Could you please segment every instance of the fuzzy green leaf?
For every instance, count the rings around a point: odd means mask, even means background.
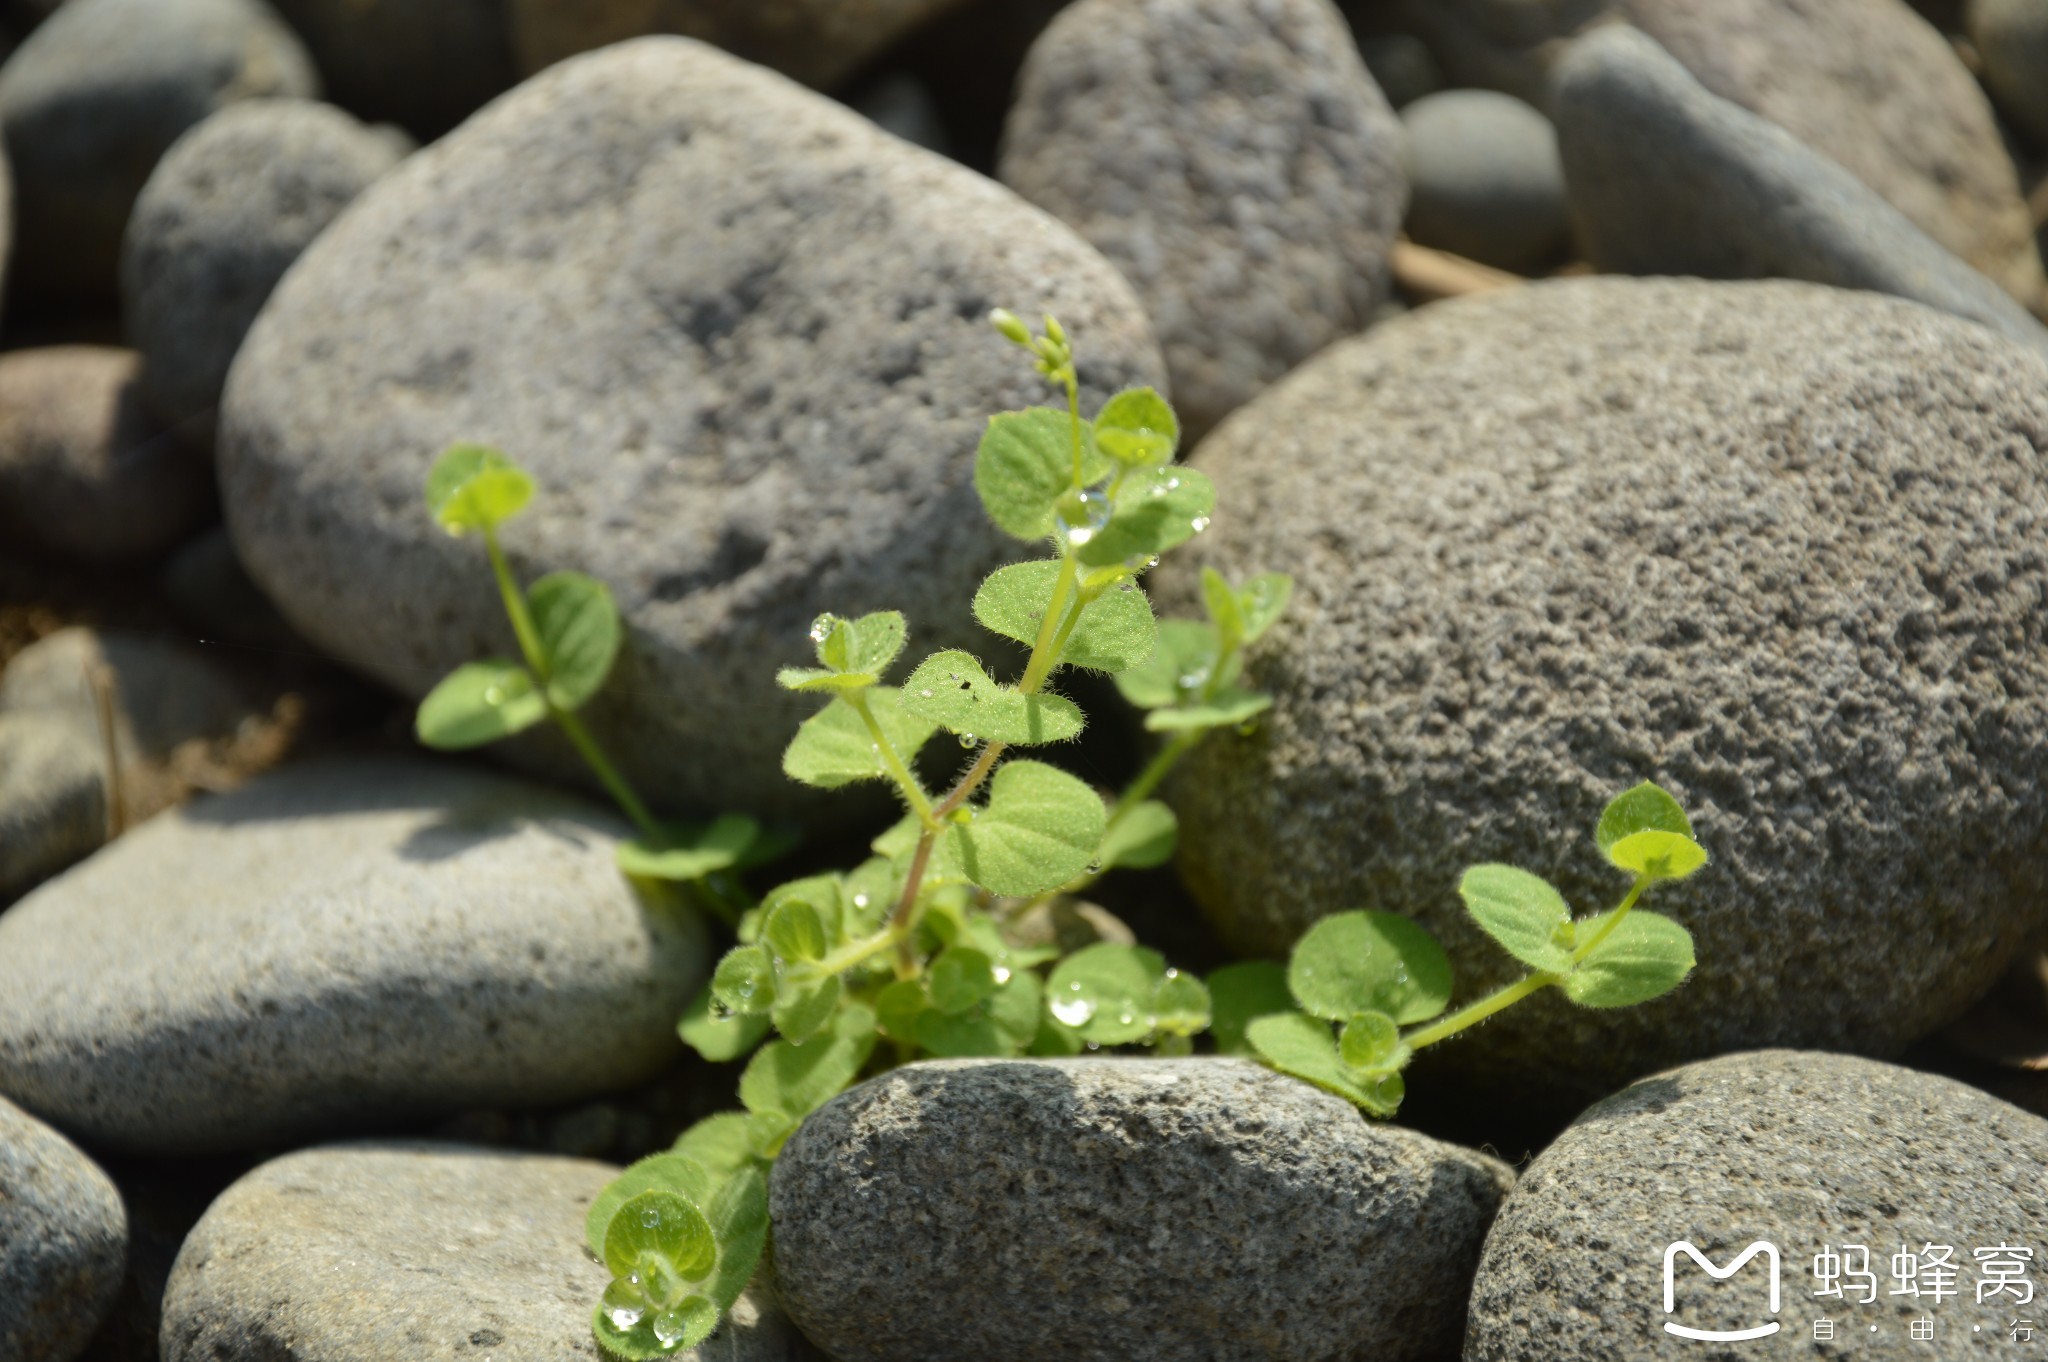
[[[599,690],[610,671],[621,644],[622,628],[619,613],[609,588],[597,579],[576,572],[555,572],[541,578],[529,590],[529,604],[548,677],[548,696],[556,706],[567,711],[579,708]]]
[[[1241,601],[1237,593],[1222,575],[1212,567],[1204,566],[1201,575],[1201,586],[1206,610],[1210,620],[1226,644],[1234,645],[1242,642],[1245,632],[1245,620]]]
[[[1238,593],[1243,622],[1245,643],[1256,641],[1280,618],[1291,598],[1293,581],[1286,573],[1266,573],[1253,577]]]
[[[1153,998],[1167,972],[1164,960],[1156,951],[1106,942],[1088,946],[1060,961],[1045,986],[1052,1017],[1079,1034],[1083,1040],[1103,1046],[1128,1043],[1144,1038],[1154,1028]]]
[[[424,745],[443,750],[467,749],[504,738],[537,724],[547,716],[547,704],[526,668],[508,660],[494,659],[463,664],[441,681],[420,704],[416,717],[416,734]]]
[[[615,1210],[604,1233],[602,1253],[606,1266],[618,1277],[625,1277],[637,1269],[642,1254],[652,1254],[665,1260],[680,1276],[692,1282],[704,1280],[716,1263],[717,1245],[708,1221],[698,1207],[673,1191],[647,1190],[628,1198]],[[656,1159],[677,1160],[678,1156],[666,1155]]]
[[[1081,732],[1084,721],[1078,706],[1059,696],[1027,693],[994,682],[972,656],[960,650],[948,650],[931,655],[910,675],[900,693],[902,707],[910,714],[960,734],[1017,745],[1041,744],[1074,738]]]
[[[1214,486],[1203,473],[1179,464],[1133,471],[1124,480],[1115,497],[1108,522],[1076,549],[1080,561],[1093,567],[1159,555],[1175,547],[1206,528],[1215,506]]]
[[[1339,1054],[1346,1066],[1364,1075],[1376,1076],[1397,1071],[1407,1063],[1410,1051],[1402,1041],[1398,1026],[1393,1018],[1382,1012],[1370,1011],[1357,1014],[1346,1021],[1339,1038]]]
[[[1316,923],[1294,948],[1286,977],[1295,1000],[1311,1015],[1337,1022],[1366,1011],[1385,1012],[1401,1024],[1413,1024],[1437,1015],[1448,1003],[1452,990],[1452,970],[1447,957],[1429,932],[1410,920],[1391,913],[1356,911],[1331,916]]]
[[[684,1131],[672,1146],[671,1152],[695,1161],[710,1177],[715,1187],[721,1185],[735,1173],[748,1166],[752,1157],[746,1130],[748,1117],[742,1112],[724,1111],[702,1119]]]
[[[1688,817],[1676,799],[1653,782],[1644,782],[1611,800],[1602,813],[1596,831],[1596,843],[1604,854],[1616,843],[1634,834],[1646,831],[1662,831],[1690,838],[1692,830]]]
[[[739,1093],[743,1106],[754,1113],[779,1113],[797,1123],[852,1083],[873,1046],[873,1014],[866,1009],[848,1006],[834,1019],[833,1030],[800,1046],[781,1040],[769,1041],[749,1062],[740,1079]]]
[[[922,977],[897,980],[887,985],[875,997],[875,1007],[878,1027],[887,1036],[898,1041],[916,1042],[918,1034],[918,1019],[931,1008]]]
[[[1178,448],[1180,433],[1178,421],[1170,405],[1154,389],[1143,387],[1120,391],[1105,404],[1094,421],[1095,441],[1104,454],[1124,465],[1141,466],[1169,462]]]
[[[607,1233],[617,1212],[632,1198],[646,1191],[662,1191],[678,1195],[697,1205],[709,1204],[714,1178],[701,1163],[684,1153],[672,1150],[644,1158],[631,1165],[601,1190],[586,1215],[586,1239],[593,1253],[604,1257]]]
[[[1395,1114],[1405,1090],[1399,1073],[1376,1079],[1363,1079],[1344,1063],[1327,1024],[1297,1012],[1287,1012],[1255,1018],[1247,1028],[1246,1036],[1253,1050],[1272,1067],[1300,1078],[1348,1100],[1376,1116],[1388,1119]]]
[[[831,1020],[840,1002],[843,990],[839,975],[829,975],[822,978],[798,983],[786,981],[779,986],[771,1014],[776,1029],[786,1041],[797,1044],[807,1043]]]
[[[822,959],[830,947],[827,930],[818,910],[803,897],[789,897],[775,904],[765,922],[762,937],[779,958],[786,962],[814,962]]]
[[[1598,1008],[1629,1006],[1656,998],[1678,986],[1696,964],[1691,935],[1677,922],[1656,913],[1638,909],[1632,911],[1563,979],[1563,990],[1576,1004]],[[1597,918],[1579,928],[1591,940],[1590,929],[1602,920]]]
[[[1271,707],[1273,698],[1265,694],[1224,687],[1217,690],[1206,702],[1152,710],[1146,715],[1145,726],[1148,730],[1162,732],[1231,727],[1245,723]]]
[[[782,758],[784,773],[804,784],[830,789],[865,779],[888,779],[888,772],[860,715],[846,700],[836,700],[804,722]],[[903,711],[897,690],[878,686],[865,691],[865,699],[877,723],[906,762],[933,733],[935,725]]]
[[[727,814],[715,819],[711,824],[696,828],[672,827],[659,845],[638,837],[617,847],[614,858],[620,870],[627,874],[668,881],[689,881],[741,865],[763,834],[758,822],[744,815]]]
[[[814,622],[811,633],[819,662],[831,672],[876,678],[883,674],[900,653],[907,639],[907,623],[901,611],[881,611],[851,619],[824,614]]]
[[[952,946],[941,952],[932,962],[929,969],[928,990],[931,1005],[941,1013],[952,1017],[967,1012],[995,993],[997,981],[992,960],[982,951],[963,946]]]
[[[776,983],[773,963],[767,951],[758,945],[740,945],[727,952],[715,969],[710,986],[714,1004],[734,1014],[747,1015],[767,1014],[775,1001]]]
[[[1506,865],[1489,864],[1470,867],[1461,880],[1459,892],[1471,916],[1508,954],[1539,971],[1559,974],[1570,968],[1570,955],[1561,938],[1569,931],[1570,908],[1556,889],[1538,876]]]
[[[1043,539],[1054,530],[1057,502],[1074,487],[1073,435],[1067,411],[1041,407],[993,416],[978,446],[973,481],[987,514],[1003,531],[1026,541]],[[1089,485],[1105,475],[1109,467],[1084,429],[1082,485]]]
[[[956,829],[961,861],[972,881],[997,894],[1023,896],[1055,889],[1083,873],[1094,859],[1102,839],[1107,814],[1101,800],[1087,784],[1049,765],[1021,760],[1000,765],[991,781],[989,802],[966,825]]]
[[[1122,696],[1135,707],[1148,710],[1194,703],[1209,682],[1220,657],[1220,644],[1211,625],[1195,621],[1170,619],[1159,623],[1155,649],[1147,660],[1116,676],[1116,683]]]
[[[1105,834],[1097,853],[1097,861],[1102,868],[1152,868],[1163,864],[1172,857],[1177,839],[1177,818],[1169,807],[1157,800],[1145,800],[1131,807]]]
[[[1206,978],[1212,1004],[1211,1034],[1220,1054],[1240,1054],[1250,1052],[1245,1032],[1250,1022],[1262,1016],[1292,1011],[1296,1005],[1288,985],[1286,968],[1273,961],[1245,961],[1219,968]]]
[[[721,1013],[714,1005],[711,987],[707,985],[695,997],[678,1024],[679,1037],[707,1060],[718,1063],[733,1060],[751,1051],[766,1034],[771,1024],[768,1016]]]
[[[1207,1029],[1213,1018],[1213,1001],[1205,984],[1195,975],[1175,969],[1167,969],[1154,988],[1148,1007],[1156,1032],[1166,1035],[1191,1037]]]
[[[919,1015],[916,1026],[916,1042],[931,1055],[942,1058],[1010,1057],[1018,1053],[1021,1044],[981,1009],[975,1009],[959,1015],[949,1015],[936,1010],[929,1010]]]
[[[1132,584],[1111,587],[1084,607],[1061,655],[1061,664],[1116,674],[1140,664],[1152,655],[1157,628],[1148,599]],[[977,619],[989,630],[1031,647],[1035,643],[1061,567],[1056,561],[1036,561],[1010,565],[992,574],[976,593],[973,606]]]
[[[1705,865],[1708,858],[1705,850],[1689,836],[1669,831],[1647,830],[1626,836],[1605,848],[1608,859],[1618,867],[1654,881],[1680,880],[1687,877]]]
[[[759,1168],[750,1165],[738,1168],[718,1187],[705,1213],[720,1246],[716,1268],[705,1287],[721,1314],[730,1309],[753,1278],[765,1248],[770,1224],[770,1214],[767,1179]]]
[[[781,688],[798,692],[839,694],[868,687],[877,683],[879,676],[868,673],[843,673],[825,669],[786,667],[778,670],[775,680]]]
[[[436,460],[425,483],[426,504],[438,523],[452,535],[491,529],[519,514],[530,501],[535,491],[531,478],[499,451],[482,445],[464,443],[451,446]]]

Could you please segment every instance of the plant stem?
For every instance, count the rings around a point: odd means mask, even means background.
[[[1149,797],[1175,765],[1205,737],[1208,731],[1199,729],[1182,732],[1157,752],[1120,796],[1109,817],[1108,826],[1113,828],[1138,804]]]
[[[514,576],[493,529],[487,526],[481,532],[506,611],[525,661],[544,688],[549,678],[549,671],[538,633],[525,597]]]
[[[1594,935],[1575,949],[1571,958],[1574,965],[1582,961],[1608,936],[1635,905],[1652,881],[1649,877],[1639,875],[1619,906],[1607,918]]]
[[[1069,549],[1065,554],[1023,678],[1017,688],[1025,694],[1036,693],[1046,681],[1059,654],[1058,645],[1067,610],[1068,598],[1073,592],[1078,574],[1078,563]]]
[[[843,697],[861,718],[885,767],[924,826],[930,829],[935,823],[930,800],[874,716],[864,688],[846,692]]]
[[[614,800],[650,843],[658,846],[665,842],[666,834],[622,775],[613,765],[579,718],[572,712],[550,704],[549,712]]]
[[[1435,1023],[1402,1038],[1411,1050],[1417,1050],[1448,1038],[1486,1019],[1545,987],[1559,982],[1558,974],[1536,973],[1504,988]]]
[[[893,924],[874,936],[850,944],[835,953],[826,956],[812,966],[821,976],[840,973],[857,965],[897,944],[903,935]]]

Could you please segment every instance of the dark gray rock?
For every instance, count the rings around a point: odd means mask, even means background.
[[[1707,91],[1653,41],[1635,29],[1615,25],[1579,39],[1554,69],[1554,109],[1578,233],[1594,264],[1606,272],[1697,275],[1715,278],[1783,277],[1893,294],[1979,322],[2048,356],[2048,329],[1992,282],[1944,249],[1849,172],[1806,147],[1783,128]]]
[[[1407,202],[1398,122],[1358,56],[1341,15],[1328,0],[1083,0],[1061,13],[1030,50],[1005,134],[999,174],[1003,181],[1071,225],[1112,260],[1136,288],[1165,350],[1176,405],[1190,437],[1198,435],[1317,349],[1362,328],[1385,288],[1386,258]]]
[[[127,1248],[127,1219],[120,1195],[105,1173],[62,1135],[0,1097],[0,1356],[11,1362],[72,1362],[109,1310],[121,1283]]]
[[[1561,257],[1568,237],[1565,179],[1555,130],[1540,112],[1512,96],[1484,90],[1451,90],[1423,97],[1401,111],[1407,138],[1407,167],[1412,196],[1405,227],[1414,241],[1517,273],[1537,273]]]
[[[1444,87],[1443,74],[1427,45],[1410,33],[1361,36],[1357,46],[1369,72],[1391,105],[1399,109]]]
[[[138,395],[139,358],[133,351],[95,346],[60,346],[15,351],[0,357],[0,537],[86,563],[108,563],[150,556],[175,544],[206,518],[213,500],[207,463],[148,417]]]
[[[1456,1345],[1479,1241],[1513,1175],[1497,1161],[1398,1127],[1368,1122],[1345,1101],[1240,1059],[1088,1059],[923,1062],[872,1079],[835,1099],[805,1122],[778,1158],[770,1185],[777,1265],[784,1303],[806,1334],[842,1362],[871,1359],[1157,1362],[1228,1355],[1236,1359],[1440,1358]]]
[[[1967,30],[1981,60],[1983,78],[2003,112],[2036,144],[2048,148],[2048,3],[2043,0],[1969,0],[1964,12]]]
[[[375,184],[292,268],[253,329],[230,375],[219,460],[229,525],[250,574],[311,643],[415,695],[460,662],[514,646],[477,543],[441,534],[421,506],[420,487],[435,456],[454,440],[498,441],[539,480],[538,501],[504,536],[521,574],[576,567],[608,582],[621,602],[630,642],[590,718],[648,795],[669,806],[819,807],[779,771],[779,752],[815,702],[773,690],[775,666],[803,660],[818,611],[906,610],[918,646],[987,641],[968,616],[975,583],[1016,551],[987,522],[970,487],[973,450],[990,412],[1047,401],[1048,388],[985,321],[992,306],[1058,313],[1080,348],[1088,408],[1121,386],[1160,380],[1158,353],[1130,288],[1083,241],[988,180],[890,137],[844,107],[687,39],[648,38],[562,63]]]
[[[884,130],[908,142],[943,155],[950,152],[950,139],[943,115],[930,88],[914,75],[907,72],[896,72],[880,79],[851,99],[850,106]]]
[[[248,576],[224,527],[214,526],[186,543],[166,559],[158,584],[163,595],[185,619],[203,631],[206,637],[245,647],[304,652],[305,645]]]
[[[332,99],[363,119],[397,122],[421,138],[439,136],[518,80],[513,57],[506,0],[273,0],[311,51]]]
[[[1166,787],[1181,819],[1181,872],[1229,940],[1248,953],[1280,952],[1319,916],[1366,905],[1417,917],[1446,944],[1465,998],[1518,976],[1463,913],[1455,889],[1465,866],[1502,861],[1554,877],[1581,913],[1611,906],[1624,887],[1590,837],[1605,800],[1645,778],[1664,784],[1691,810],[1712,864],[1650,902],[1691,929],[1700,965],[1684,988],[1650,1005],[1596,1014],[1542,993],[1496,1024],[1426,1054],[1421,1084],[1463,1074],[1499,1099],[1568,1100],[1679,1060],[1771,1043],[1889,1053],[1960,1014],[2044,924],[2041,779],[2048,774],[2048,564],[2033,548],[2048,522],[2048,364],[1978,326],[1890,298],[1805,284],[1596,279],[1551,282],[1417,310],[1319,358],[1209,440],[1195,460],[1219,485],[1215,525],[1158,575],[1161,613],[1199,610],[1197,570],[1293,572],[1296,598],[1251,669],[1277,700],[1256,736],[1203,743]]]
[[[163,1362],[265,1362],[285,1354],[299,1362],[338,1362],[401,1357],[429,1362],[486,1356],[500,1362],[546,1362],[600,1356],[589,1322],[610,1275],[589,1258],[581,1236],[589,1204],[619,1169],[589,1160],[493,1151],[455,1144],[383,1142],[337,1145],[307,1150],[264,1164],[227,1189],[192,1232],[179,1255],[166,1293],[161,1343]],[[810,1362],[818,1357],[782,1315],[769,1288],[758,1282],[739,1301],[724,1328],[676,1362]]]
[[[126,334],[144,358],[140,391],[155,417],[177,428],[181,437],[210,451],[217,407],[230,364],[261,307],[284,272],[344,207],[406,154],[392,135],[366,127],[335,107],[304,100],[248,100],[230,106],[191,129],[163,156],[138,199],[124,240],[121,277]]]
[[[96,1142],[125,1151],[171,1153],[250,1148],[309,1133],[438,1116],[473,1107],[571,1102],[648,1079],[675,1055],[674,1021],[703,977],[706,947],[702,925],[678,906],[641,902],[611,859],[621,821],[546,788],[441,762],[387,758],[296,766],[157,817],[0,916],[0,1090]]]
[[[1577,1362],[1761,1353],[1835,1355],[1812,1342],[1812,1321],[1829,1317],[1844,1354],[1877,1359],[1962,1359],[2012,1347],[2010,1323],[2040,1313],[2009,1290],[1978,1300],[1979,1249],[2003,1245],[2033,1249],[2027,1278],[2038,1285],[2048,1209],[2040,1193],[2041,1168],[2048,1165],[2048,1122],[1949,1079],[1839,1055],[1779,1050],[1732,1055],[1659,1074],[1594,1106],[1535,1159],[1505,1202],[1489,1235],[1473,1292],[1465,1362]],[[1667,1334],[1662,1322],[1711,1331],[1769,1324],[1767,1261],[1754,1261],[1722,1285],[1681,1253],[1673,1272],[1674,1310],[1663,1311],[1663,1261],[1668,1244],[1686,1240],[1721,1268],[1758,1239],[1774,1244],[1782,1258],[1781,1337],[1723,1349]],[[1893,1294],[1892,1259],[1904,1246],[1918,1258],[1929,1245],[1948,1246],[1960,1294],[1940,1301]],[[1814,1258],[1864,1245],[1876,1300],[1844,1272],[1838,1298],[1815,1298]],[[1936,1321],[1933,1339],[1912,1340],[1908,1322],[1924,1316]]]
[[[23,290],[50,297],[110,296],[114,291],[121,237],[134,201],[156,161],[180,133],[231,101],[264,95],[309,96],[318,92],[318,77],[298,40],[262,0],[71,0],[31,34],[0,69],[0,129],[18,189],[15,283]]]
[[[105,764],[101,739],[93,728],[46,715],[0,713],[0,903],[91,853],[106,839]]]

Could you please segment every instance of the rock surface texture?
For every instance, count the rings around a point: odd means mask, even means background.
[[[1674,1273],[1674,1310],[1661,1311],[1665,1246],[1682,1238],[1724,1269],[1755,1240],[1772,1241],[1782,1255],[1785,1336],[1748,1347],[1828,1354],[1810,1342],[1810,1320],[1827,1315],[1856,1357],[1961,1359],[2013,1344],[2008,1326],[2031,1308],[2009,1289],[1978,1299],[1980,1246],[2038,1247],[2048,1239],[2048,1206],[2039,1194],[2040,1170],[2048,1161],[2048,1122],[1955,1081],[1857,1058],[1810,1052],[1766,1051],[1731,1055],[1651,1077],[1591,1108],[1531,1163],[1492,1226],[1474,1288],[1464,1362],[1693,1358],[1721,1351],[1656,1327],[1665,1318],[1699,1330],[1736,1330],[1766,1323],[1764,1262],[1754,1262],[1722,1285],[1681,1255]],[[1892,1295],[1891,1259],[1904,1248],[1921,1259],[1929,1246],[1947,1246],[1961,1293],[1930,1306],[1925,1296]],[[1860,1284],[1844,1274],[1837,1300],[1810,1298],[1814,1256],[1863,1245],[1878,1295],[1865,1304]],[[1934,1340],[1913,1341],[1908,1323],[1926,1315],[1937,1321]],[[2037,1284],[2039,1262],[2021,1261]]]
[[[1190,435],[1197,435],[1317,349],[1363,327],[1384,289],[1386,257],[1407,203],[1399,123],[1358,55],[1341,15],[1328,0],[1083,0],[1062,12],[1030,51],[1006,131],[999,176],[1020,193],[1075,227],[1132,281],[1165,350],[1176,406]]]
[[[674,1022],[704,976],[702,926],[676,908],[639,902],[611,857],[620,822],[576,799],[524,782],[417,759],[383,758],[296,766],[158,817],[0,916],[0,1091],[97,1143],[140,1153],[183,1153],[258,1147],[295,1136],[497,1105],[544,1105],[575,1100],[646,1080],[675,1054]]]
[[[2048,664],[2040,609],[2048,565],[2033,546],[2048,519],[2048,364],[1980,327],[1896,300],[1799,284],[1601,279],[1550,283],[1428,308],[1329,352],[1217,432],[1195,460],[1219,485],[1216,525],[1160,573],[1161,613],[1197,609],[1197,568],[1294,573],[1295,600],[1251,668],[1277,701],[1257,736],[1202,744],[1172,781],[1184,876],[1230,940],[1248,953],[1278,953],[1318,916],[1367,905],[1420,918],[1447,946],[1464,998],[1517,976],[1461,910],[1455,890],[1465,866],[1501,861],[1556,878],[1580,914],[1612,906],[1626,886],[1599,858],[1590,834],[1606,799],[1644,779],[1658,780],[1692,812],[1711,865],[1650,903],[1691,929],[1700,967],[1678,992],[1641,1008],[1592,1013],[1547,993],[1424,1059],[1481,1072],[1498,1089],[1562,1100],[1685,1058],[1772,1043],[1890,1052],[1958,1015],[2043,924],[2040,781],[2048,771]]]
[[[0,1097],[0,1356],[11,1362],[69,1362],[78,1355],[111,1306],[121,1282],[127,1247],[127,1220],[120,1195],[106,1174],[63,1136]]]
[[[775,1164],[771,1187],[776,1257],[784,1302],[805,1333],[838,1359],[1077,1359],[1136,1362],[1216,1357],[1222,1339],[1237,1359],[1436,1358],[1456,1347],[1476,1248],[1512,1175],[1500,1162],[1396,1127],[1368,1122],[1346,1102],[1242,1060],[1067,1060],[923,1062],[873,1079],[838,1097],[803,1124]]]
[[[985,321],[992,306],[1058,313],[1080,348],[1087,410],[1124,385],[1160,381],[1158,354],[1135,298],[1110,266],[1064,227],[983,178],[890,137],[845,108],[686,38],[647,38],[566,62],[529,82],[377,183],[300,259],[264,309],[230,375],[220,462],[229,525],[248,570],[310,642],[416,695],[460,662],[513,648],[477,545],[441,534],[419,502],[433,458],[454,440],[500,441],[540,482],[538,502],[504,537],[521,574],[573,567],[604,579],[618,596],[630,637],[592,720],[657,803],[771,811],[806,797],[779,772],[780,751],[814,702],[773,691],[775,666],[804,660],[816,611],[905,610],[918,646],[988,645],[967,612],[975,585],[1016,550],[989,525],[971,490],[973,451],[990,412],[1046,401],[1047,389]]]
[[[1451,90],[1425,96],[1402,110],[1412,197],[1405,228],[1414,241],[1522,274],[1539,272],[1562,255],[1568,233],[1565,182],[1556,133],[1544,115],[1512,96],[1485,90]]]
[[[263,0],[71,0],[36,29],[0,70],[0,125],[18,194],[15,278],[22,289],[53,298],[104,297],[113,294],[121,239],[134,200],[158,158],[179,134],[229,102],[262,95],[311,96],[318,91],[318,76],[298,40]]]
[[[337,108],[311,101],[249,100],[231,106],[186,133],[160,161],[137,201],[124,242],[121,279],[126,333],[144,357],[141,393],[156,418],[177,428],[181,438],[211,450],[215,413],[230,365],[249,327],[279,279],[303,250],[362,190],[397,164],[405,153],[404,137],[366,127]]]
[[[1892,294],[1978,321],[2048,357],[2048,329],[1996,285],[1941,246],[1859,180],[1771,122],[1710,93],[1650,39],[1630,27],[1613,25],[1579,39],[1554,68],[1553,104],[1579,236],[1595,266],[1606,272],[1736,278],[1783,277]]]

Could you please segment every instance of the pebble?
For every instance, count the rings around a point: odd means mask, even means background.
[[[1405,228],[1416,242],[1519,274],[1539,273],[1563,255],[1569,233],[1564,172],[1555,131],[1543,114],[1512,96],[1484,90],[1449,90],[1423,97],[1403,109],[1412,197]]]
[[[121,1282],[127,1250],[127,1218],[119,1192],[106,1174],[64,1136],[0,1096],[0,1356],[11,1362],[70,1362],[79,1355],[112,1306]]]

